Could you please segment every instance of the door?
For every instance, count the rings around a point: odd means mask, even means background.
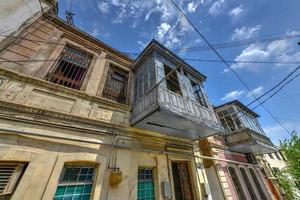
[[[186,162],[172,162],[172,168],[173,178],[175,193],[175,199],[178,200],[192,200],[194,199],[193,196],[192,188],[190,176],[188,168],[188,163]]]

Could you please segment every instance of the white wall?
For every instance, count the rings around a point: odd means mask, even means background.
[[[1,36],[2,35],[9,35],[15,31],[25,22],[31,17],[41,10],[41,6],[39,2],[39,0],[1,0],[0,3],[0,43],[5,37]],[[42,0],[41,0],[43,8],[45,8],[50,7]]]

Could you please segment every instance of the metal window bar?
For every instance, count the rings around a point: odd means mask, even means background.
[[[46,78],[47,81],[75,89],[80,89],[83,79],[84,78],[88,68],[91,60],[91,56],[86,53],[80,51],[72,48],[68,46],[66,46],[63,51],[58,61],[52,71],[49,72]]]
[[[110,66],[108,73],[106,83],[103,92],[103,96],[111,100],[121,103],[127,103],[127,94],[128,76],[128,72],[118,69],[112,66]]]

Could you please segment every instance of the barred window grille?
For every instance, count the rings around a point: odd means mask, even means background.
[[[153,200],[155,199],[154,184],[154,178],[153,169],[151,168],[139,168],[138,171],[138,181],[137,200]]]
[[[127,102],[127,97],[128,77],[128,72],[122,70],[111,65],[109,69],[105,85],[103,92],[103,95],[104,97],[117,102],[126,104],[125,103]]]
[[[95,173],[95,168],[93,167],[81,166],[65,166],[62,173],[54,198],[54,200],[89,200],[91,197],[94,179]]]
[[[88,54],[68,46],[66,46],[62,52],[60,57],[54,68],[49,72],[46,78],[47,81],[75,89],[80,89],[83,80],[85,76],[91,60],[91,56]]]
[[[3,195],[9,195],[13,192],[22,173],[24,168],[24,164],[12,163],[0,163],[0,196]]]

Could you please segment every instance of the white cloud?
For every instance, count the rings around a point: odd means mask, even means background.
[[[282,141],[291,137],[286,131],[286,130],[282,128],[279,124],[274,124],[272,125],[271,125],[263,127],[264,130],[267,136],[270,137],[270,138],[275,145],[279,145],[279,141],[281,140]],[[290,130],[294,130],[298,131],[299,134],[300,132],[300,124],[298,123],[287,121],[289,122],[284,123],[285,127],[286,127]]]
[[[236,99],[238,99],[243,93],[244,95],[244,91],[242,90],[238,91],[240,90],[236,90],[232,91],[228,93],[226,93],[224,97],[221,98],[222,101],[230,101]]]
[[[157,31],[156,35],[160,41],[161,40],[162,40],[170,29],[171,27],[168,23],[164,22],[162,23],[157,27]]]
[[[192,13],[195,12],[198,6],[198,4],[194,2],[190,2],[189,4],[188,2],[187,8],[188,12]]]
[[[97,7],[100,11],[100,12],[104,13],[108,13],[110,10],[110,6],[109,2],[100,1],[102,2],[97,2]]]
[[[209,10],[209,13],[214,16],[215,16],[221,13],[225,4],[225,0],[218,0],[214,2],[211,6]]]
[[[252,90],[252,93],[255,95],[261,95],[263,93],[264,89],[264,87],[262,86],[260,86]],[[250,92],[249,92],[247,95],[248,98],[253,96],[252,95]]]
[[[232,9],[229,13],[230,16],[236,17],[240,15],[243,11],[243,6],[241,5],[237,7]]]
[[[238,40],[249,39],[258,33],[261,29],[261,25],[258,25],[254,27],[248,27],[244,26],[240,28],[236,28],[234,31],[233,35],[232,36],[232,40]]]
[[[268,44],[252,44],[245,48],[237,57],[236,55],[235,61],[270,61],[268,60],[280,62],[296,61],[300,61],[300,55],[299,48],[296,44],[296,40],[277,40],[279,41],[274,41]],[[257,72],[264,68],[262,64],[236,63],[231,66],[234,69],[244,69],[251,70]],[[275,64],[274,67],[287,66],[286,64]],[[288,31],[287,35],[292,33],[295,34],[298,32],[292,32]]]

